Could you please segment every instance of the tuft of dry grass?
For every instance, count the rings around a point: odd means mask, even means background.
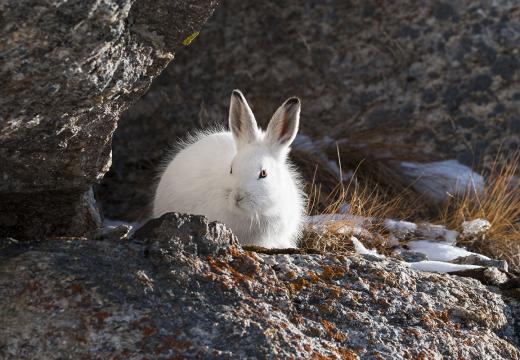
[[[423,203],[417,195],[409,189],[403,188],[399,191],[385,188],[374,181],[366,181],[360,182],[356,176],[359,164],[347,184],[340,180],[333,188],[330,183],[325,185],[328,190],[324,193],[322,189],[323,183],[316,181],[316,170],[311,183],[308,187],[309,198],[307,211],[309,215],[345,214],[343,219],[319,224],[319,231],[307,228],[299,245],[303,248],[310,248],[325,251],[337,251],[353,250],[351,235],[362,239],[364,243],[370,247],[375,247],[381,254],[390,252],[386,239],[383,235],[383,221],[388,218],[401,219],[410,219],[419,212]],[[340,169],[342,164],[338,160]]]
[[[308,214],[312,215],[321,214],[332,214],[345,213],[357,217],[363,217],[371,219],[374,224],[385,218],[408,219],[414,217],[418,209],[418,197],[413,195],[411,191],[404,190],[399,193],[394,193],[375,183],[358,182],[353,181],[346,186],[339,184],[330,192],[324,197],[324,201],[327,205],[324,207],[316,200],[323,197],[321,193],[320,184],[311,184],[308,207]]]
[[[517,176],[519,168],[520,149],[505,161],[499,157],[495,159],[493,167],[485,177],[486,181],[482,193],[476,193],[470,188],[464,195],[458,198],[454,197],[441,209],[438,222],[450,228],[462,231],[461,224],[465,221],[473,220],[479,218],[487,220],[491,223],[491,228],[482,235],[470,237],[461,236],[459,243],[469,249],[486,255],[495,258],[507,260],[513,270],[520,271],[520,181]]]

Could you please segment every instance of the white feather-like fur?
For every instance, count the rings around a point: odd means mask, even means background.
[[[298,128],[299,110],[299,100],[295,106],[296,99],[290,99],[280,107],[271,122],[287,121],[290,126],[271,126],[271,128],[286,128],[288,133],[280,137],[280,143],[276,142],[278,134],[271,130],[266,133],[256,127],[256,122],[242,94],[236,91],[232,97],[230,113],[230,127],[232,131],[217,131],[201,132],[182,144],[180,149],[166,167],[160,179],[155,195],[153,207],[153,216],[158,217],[167,212],[177,212],[204,215],[210,219],[222,222],[231,228],[242,245],[253,245],[274,248],[295,247],[300,234],[305,202],[298,175],[287,159],[290,144]],[[259,174],[264,169],[268,175],[264,178],[259,178]]]

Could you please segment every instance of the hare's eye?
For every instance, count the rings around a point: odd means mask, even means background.
[[[230,168],[230,174],[232,174],[232,165]]]
[[[267,174],[266,170],[261,170],[260,174],[259,175],[259,179],[264,178],[268,175]]]

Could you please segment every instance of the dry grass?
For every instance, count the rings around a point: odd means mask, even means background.
[[[404,190],[399,193],[394,193],[375,183],[358,182],[354,176],[351,181],[345,186],[341,183],[336,185],[325,197],[321,192],[321,184],[312,183],[309,197],[308,210],[308,214],[312,215],[321,214],[334,214],[345,212],[353,216],[360,216],[373,219],[373,224],[379,220],[388,218],[403,219],[410,219],[416,213],[418,204],[417,197],[411,190]],[[323,209],[322,201],[327,204]]]
[[[359,159],[354,168],[352,161],[348,164],[350,169],[355,169],[350,179],[340,179],[316,159],[312,168],[305,169],[305,178],[312,178],[312,182],[306,185],[309,196],[308,215],[332,214],[347,213],[352,218],[325,224],[318,232],[307,228],[300,247],[316,249],[323,251],[337,251],[352,250],[351,236],[355,235],[369,247],[374,247],[381,253],[389,253],[382,222],[385,218],[389,218],[419,222],[428,221],[443,225],[450,229],[462,231],[461,222],[480,218],[488,220],[492,226],[485,234],[478,237],[461,237],[460,244],[471,250],[494,258],[507,260],[513,270],[520,271],[520,182],[515,176],[519,171],[520,149],[506,161],[497,157],[494,168],[484,175],[486,182],[484,190],[481,194],[468,190],[465,195],[453,198],[441,208],[430,205],[408,187],[390,165],[383,159]],[[368,230],[369,235],[356,233],[355,229],[360,227],[359,216],[371,220],[362,224],[364,229]],[[337,159],[349,156],[343,150],[337,149]],[[307,164],[313,161],[305,155],[301,154]],[[340,169],[342,163],[338,161]]]
[[[353,131],[350,125],[354,120],[340,124],[331,131],[340,140],[326,144],[319,144],[317,148],[310,151],[304,151],[294,147],[291,152],[291,158],[296,164],[304,179],[313,179],[314,186],[318,187],[319,192],[312,209],[322,212],[336,200],[340,198],[341,189],[347,187],[351,190],[354,185],[361,184],[368,189],[379,188],[375,193],[385,197],[408,197],[413,193],[410,189],[410,181],[402,176],[402,170],[397,164],[402,161],[420,162],[438,160],[424,154],[418,153],[414,146],[400,144],[397,140],[391,143],[387,140],[393,138],[397,139],[409,129],[401,128],[386,128],[383,137],[379,128]],[[325,163],[326,159],[334,159],[337,164],[344,169],[346,174],[355,176],[355,179],[349,178],[340,179],[337,172]],[[308,184],[307,193],[313,196],[316,189]],[[363,189],[358,188],[359,192],[367,192]]]
[[[424,206],[417,207],[422,203],[417,194],[411,188],[411,182],[402,176],[402,170],[396,166],[395,157],[387,153],[390,148],[401,157],[409,161],[418,161],[422,157],[403,156],[409,149],[403,146],[397,151],[398,146],[393,146],[375,143],[359,148],[344,143],[340,146],[336,144],[332,145],[327,149],[322,149],[325,153],[327,158],[335,158],[339,169],[348,175],[344,179],[319,157],[312,153],[293,149],[292,158],[296,163],[304,179],[313,179],[310,183],[306,184],[306,192],[309,198],[308,214],[336,213],[344,202],[351,204],[351,211],[353,215],[380,217],[386,215],[401,218],[416,217],[418,208],[423,215]],[[380,154],[377,156],[369,155],[372,153]],[[349,159],[345,163],[342,159]]]
[[[461,226],[462,222],[479,218],[487,220],[491,223],[491,228],[483,235],[471,237],[461,237],[459,243],[474,251],[496,258],[507,260],[511,267],[520,272],[520,181],[514,176],[518,174],[518,166],[520,158],[520,150],[512,155],[507,161],[497,157],[492,168],[485,177],[486,181],[483,192],[479,194],[469,190],[461,198],[452,198],[441,210],[438,222],[450,228],[462,231]]]
[[[320,231],[306,230],[300,245],[303,248],[317,249],[323,251],[344,251],[353,249],[352,243],[350,239],[352,235],[362,239],[364,243],[370,247],[375,247],[381,254],[389,252],[382,224],[386,218],[403,219],[409,219],[418,213],[422,203],[417,195],[410,190],[405,188],[398,190],[386,188],[373,181],[359,181],[357,175],[360,163],[346,184],[340,179],[334,187],[329,183],[317,182],[316,169],[312,181],[308,187],[309,198],[307,211],[308,215],[346,214],[346,219],[320,224]],[[323,187],[327,189],[324,194]]]

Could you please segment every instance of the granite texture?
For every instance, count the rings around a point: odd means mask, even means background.
[[[129,240],[91,240],[65,239],[44,242],[20,243],[6,239],[0,245],[0,358],[5,359],[34,358],[58,359],[99,358],[188,358],[211,359],[252,358],[407,359],[474,358],[519,359],[519,302],[503,295],[497,287],[486,287],[474,279],[413,271],[402,262],[352,254],[301,254],[279,251],[271,255],[242,250],[227,227],[201,217],[170,213],[145,225]]]

